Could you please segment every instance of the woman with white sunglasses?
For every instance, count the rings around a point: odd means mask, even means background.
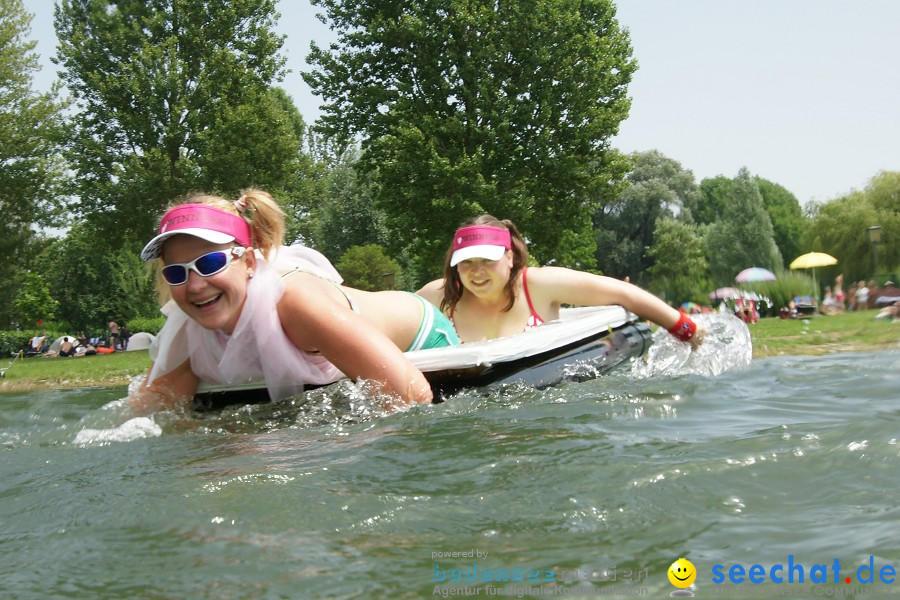
[[[160,259],[162,290],[172,297],[162,308],[168,319],[150,353],[155,361],[143,385],[132,397],[131,406],[142,414],[163,408],[187,408],[200,380],[217,385],[264,381],[273,400],[300,393],[306,384],[328,384],[345,376],[377,382],[381,390],[406,402],[428,403],[433,395],[421,372],[404,356],[403,351],[458,344],[458,338],[448,320],[419,296],[403,291],[368,292],[340,286],[340,276],[325,256],[311,249],[299,246],[283,247],[284,214],[269,194],[260,190],[247,190],[236,203],[213,196],[195,196],[165,212],[156,235],[142,250],[143,260]]]

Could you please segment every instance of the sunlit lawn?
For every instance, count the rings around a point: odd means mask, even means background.
[[[879,310],[866,310],[833,315],[820,315],[797,319],[767,318],[749,326],[753,342],[753,354],[755,358],[786,354],[805,354],[814,355],[875,349],[900,347],[900,322],[894,323],[884,319],[874,319]]]
[[[146,350],[79,357],[46,358],[42,356],[19,358],[0,380],[0,390],[6,388],[19,389],[33,387],[41,388],[56,387],[109,386],[127,384],[130,377],[145,373],[150,365],[150,359]],[[6,368],[12,358],[8,358],[0,362],[0,367]]]

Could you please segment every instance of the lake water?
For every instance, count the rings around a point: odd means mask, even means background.
[[[675,559],[686,557],[696,569],[695,597],[835,596],[898,597],[900,584],[885,582],[892,569],[900,572],[900,348],[889,351],[765,359],[710,375],[677,365],[648,372],[646,364],[597,379],[541,391],[517,386],[457,396],[445,403],[384,416],[348,385],[319,390],[303,401],[237,408],[206,415],[162,415],[113,428],[123,389],[78,389],[0,395],[0,578],[3,598],[425,598],[451,595],[589,597],[638,594],[661,598],[678,591],[666,575]],[[835,560],[840,564],[839,583],[833,583]],[[875,579],[864,585],[871,564]]]

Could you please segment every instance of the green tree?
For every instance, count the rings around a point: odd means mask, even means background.
[[[357,155],[353,152],[346,152],[327,173],[326,190],[313,212],[313,217],[315,221],[313,238],[316,248],[332,261],[336,261],[351,247],[373,244],[386,245],[387,233],[385,225],[385,215],[374,205],[371,177],[354,169]]]
[[[700,226],[687,223],[664,216],[657,221],[654,235],[655,245],[647,251],[654,264],[648,269],[651,280],[650,289],[676,306],[686,301],[702,303],[707,301],[706,293],[711,290],[711,286],[706,276],[708,265],[705,253],[704,233]]]
[[[303,146],[306,124],[289,95],[278,86],[268,89],[248,93],[241,104],[222,106],[216,127],[196,133],[196,154],[200,177],[198,185],[201,190],[219,190],[229,194],[251,184],[264,188],[288,207],[288,228],[295,226],[289,221],[295,216],[309,211],[310,207],[307,197],[306,180],[310,178],[313,167],[312,160],[304,151]]]
[[[382,248],[376,244],[371,244],[364,246],[354,246],[348,249],[335,266],[338,271],[344,278],[344,284],[351,287],[369,291],[393,289],[396,281],[401,275],[400,265],[385,254]]]
[[[900,212],[900,171],[881,171],[870,180],[865,189],[866,195],[872,203],[876,210],[891,213],[896,213]]]
[[[77,101],[68,153],[77,177],[78,211],[104,234],[98,241],[117,247],[130,236],[145,240],[152,231],[157,216],[168,202],[193,189],[234,195],[240,187],[255,184],[277,194],[295,187],[301,141],[295,108],[292,112],[285,94],[269,87],[283,76],[283,58],[278,54],[284,38],[274,33],[275,0],[207,0],[203,2],[176,0],[61,0],[55,14],[59,63],[63,68],[62,78]]]
[[[772,224],[774,240],[781,254],[784,268],[799,255],[804,233],[805,221],[800,204],[794,195],[783,186],[757,176],[755,180],[766,211]],[[731,205],[734,192],[734,180],[721,175],[701,181],[699,202],[693,211],[697,223],[712,224],[724,216]]]
[[[55,318],[58,305],[57,301],[52,298],[48,284],[44,280],[38,273],[27,272],[17,292],[13,303],[17,318],[18,327],[31,327],[39,320],[51,320]]]
[[[37,261],[59,307],[56,312],[58,318],[75,328],[90,331],[105,325],[107,315],[126,322],[134,317],[150,317],[159,315],[155,292],[155,279],[148,265],[139,259],[140,246],[126,246],[116,251],[97,252],[96,236],[82,224],[75,224],[64,239],[56,240],[49,244]]]
[[[49,226],[58,224],[64,196],[61,184],[64,180],[61,150],[63,103],[59,101],[57,87],[44,95],[32,91],[33,76],[39,69],[38,57],[34,52],[36,42],[30,40],[31,15],[26,12],[20,0],[0,0],[0,166],[0,211],[3,217],[0,223],[0,298],[0,327],[10,324],[14,318],[13,301],[17,292],[27,281],[20,276],[22,268],[28,266],[41,242],[38,232]]]
[[[348,143],[361,138],[362,151],[361,170],[375,174],[377,203],[388,216],[391,250],[397,255],[414,248],[424,266],[419,279],[437,275],[452,229],[467,217],[484,212],[515,220],[528,237],[532,252],[540,261],[587,267],[594,265],[591,215],[620,179],[626,164],[608,145],[631,106],[625,91],[636,67],[627,33],[618,25],[612,0],[537,0],[530,2],[472,2],[468,0],[412,0],[401,3],[383,0],[361,3],[355,0],[312,0],[323,9],[339,40],[329,50],[314,46],[308,60],[314,69],[303,76],[323,101],[322,132]]]
[[[605,204],[594,216],[593,221],[596,232],[597,262],[605,274],[619,278],[630,277],[635,283],[646,283],[646,270],[655,262],[647,250],[654,245],[654,234],[657,221],[661,218],[679,216],[680,220],[690,221],[690,211],[684,207],[696,204],[699,193],[691,171],[683,169],[679,163],[654,150],[631,155],[632,168],[625,178],[629,184],[615,199]]]
[[[784,187],[759,177],[755,179],[767,213],[772,223],[774,240],[777,245],[783,261],[782,266],[787,267],[792,260],[801,254],[801,247],[804,233],[805,223],[801,207],[796,197]]]
[[[875,175],[866,186],[865,193],[877,212],[875,216],[876,221],[870,225],[878,225],[882,227],[882,239],[879,245],[879,273],[887,274],[896,280],[898,268],[900,268],[900,215],[900,171],[882,171]]]
[[[845,282],[873,278],[874,274],[873,249],[868,239],[868,227],[875,225],[882,227],[882,241],[878,249],[879,273],[892,273],[900,263],[896,240],[900,231],[900,210],[881,210],[878,205],[880,197],[867,191],[855,192],[823,203],[810,203],[807,207],[810,219],[807,229],[805,249],[826,252],[838,259],[838,265],[817,270],[819,281],[829,282],[839,273],[845,274]]]
[[[327,179],[330,170],[329,159],[323,153],[313,127],[307,127],[299,113],[294,109],[295,115],[294,126],[299,138],[305,142],[298,156],[297,174],[291,186],[282,193],[283,207],[287,215],[285,237],[286,243],[302,243],[308,245],[313,245],[315,224],[314,213],[326,195]],[[286,99],[293,108],[292,101]]]
[[[736,274],[743,269],[753,266],[764,267],[778,272],[783,261],[774,240],[772,223],[764,207],[757,183],[746,169],[742,169],[732,181],[732,190],[723,214],[708,230],[707,239],[707,255],[714,284],[718,286],[732,283]]]
[[[719,175],[715,177],[703,179],[699,184],[700,194],[697,206],[691,208],[695,222],[702,224],[713,224],[720,218],[724,216],[732,194],[733,180],[723,175]]]

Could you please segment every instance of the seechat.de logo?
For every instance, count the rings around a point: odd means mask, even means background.
[[[733,584],[759,584],[770,582],[777,584],[785,583],[846,584],[858,583],[863,585],[877,583],[888,585],[895,583],[896,569],[891,565],[875,566],[874,557],[870,555],[867,562],[855,568],[851,566],[848,570],[842,571],[842,564],[835,558],[831,564],[823,563],[809,566],[796,562],[793,555],[788,555],[787,564],[778,563],[771,566],[768,570],[760,564],[754,564],[747,567],[741,564],[735,564],[726,569],[724,565],[717,564],[712,567],[712,583],[721,584],[727,581]]]

